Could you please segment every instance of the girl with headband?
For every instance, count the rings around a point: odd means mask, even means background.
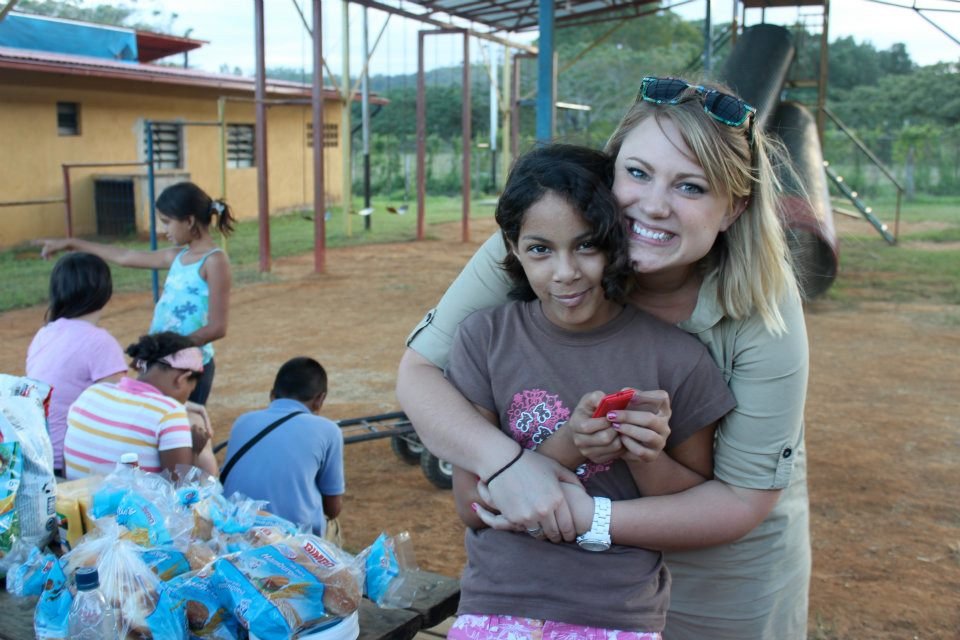
[[[66,478],[73,479],[110,470],[124,453],[137,453],[140,469],[151,472],[169,471],[173,473],[178,464],[199,466],[214,474],[218,471],[206,464],[201,453],[197,453],[185,403],[203,374],[203,359],[201,351],[186,337],[172,332],[144,335],[125,351],[133,359],[130,367],[138,373],[136,378],[124,377],[118,383],[102,382],[87,388],[70,408],[67,419],[67,430],[64,446]]]

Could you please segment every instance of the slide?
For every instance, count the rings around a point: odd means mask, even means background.
[[[792,37],[787,29],[776,25],[762,24],[745,29],[716,78],[734,89],[744,100],[758,108],[756,125],[783,142],[788,151],[794,174],[780,176],[785,185],[780,204],[789,246],[804,299],[810,300],[824,294],[830,288],[837,274],[839,257],[823,157],[815,121],[809,110],[797,103],[789,102],[782,103],[780,98],[795,54]]]

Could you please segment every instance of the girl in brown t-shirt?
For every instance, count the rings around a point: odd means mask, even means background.
[[[657,391],[636,392],[629,408],[596,419],[598,427],[614,426],[624,446],[624,456],[601,464],[583,464],[578,471],[583,487],[569,485],[568,496],[577,523],[578,544],[553,544],[542,540],[538,530],[504,531],[485,528],[475,511],[486,508],[481,497],[486,484],[497,481],[498,471],[479,484],[477,477],[455,468],[454,488],[459,514],[471,529],[465,534],[468,560],[461,583],[460,616],[447,637],[471,640],[559,633],[567,637],[659,639],[669,601],[669,574],[658,551],[609,544],[595,521],[605,502],[680,491],[700,483],[712,474],[712,427],[734,404],[728,388],[705,348],[692,336],[624,304],[633,274],[628,258],[626,230],[611,191],[611,161],[602,153],[565,144],[539,147],[516,161],[495,214],[510,252],[502,265],[513,279],[515,303],[475,313],[460,325],[450,356],[446,377],[490,420],[521,445],[514,461],[532,448],[574,466],[583,461],[563,424],[577,411],[592,414],[604,393],[627,387]],[[671,456],[657,454],[666,447]]]

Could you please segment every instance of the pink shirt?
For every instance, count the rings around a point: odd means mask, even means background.
[[[124,453],[130,452],[138,454],[140,469],[155,473],[162,469],[158,452],[180,448],[190,448],[192,444],[191,430],[184,405],[167,396],[150,384],[130,378],[124,378],[118,383],[98,383],[85,390],[71,407],[68,416],[68,427],[64,445],[65,470],[67,479],[75,479],[112,468]]]
[[[61,318],[42,327],[34,337],[28,349],[25,369],[27,376],[49,384],[52,388],[48,419],[48,429],[53,447],[55,468],[63,469],[63,446],[67,423],[67,414],[70,406],[84,390],[98,380],[127,371],[127,365],[120,345],[108,331],[84,320]]]

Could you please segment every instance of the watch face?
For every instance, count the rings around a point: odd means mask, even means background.
[[[578,541],[580,547],[586,550],[591,551],[604,551],[610,548],[610,543],[605,542],[597,540],[585,540],[581,541]]]
[[[577,540],[577,544],[579,544],[581,549],[585,549],[588,551],[605,551],[610,548],[610,543],[602,540]]]

